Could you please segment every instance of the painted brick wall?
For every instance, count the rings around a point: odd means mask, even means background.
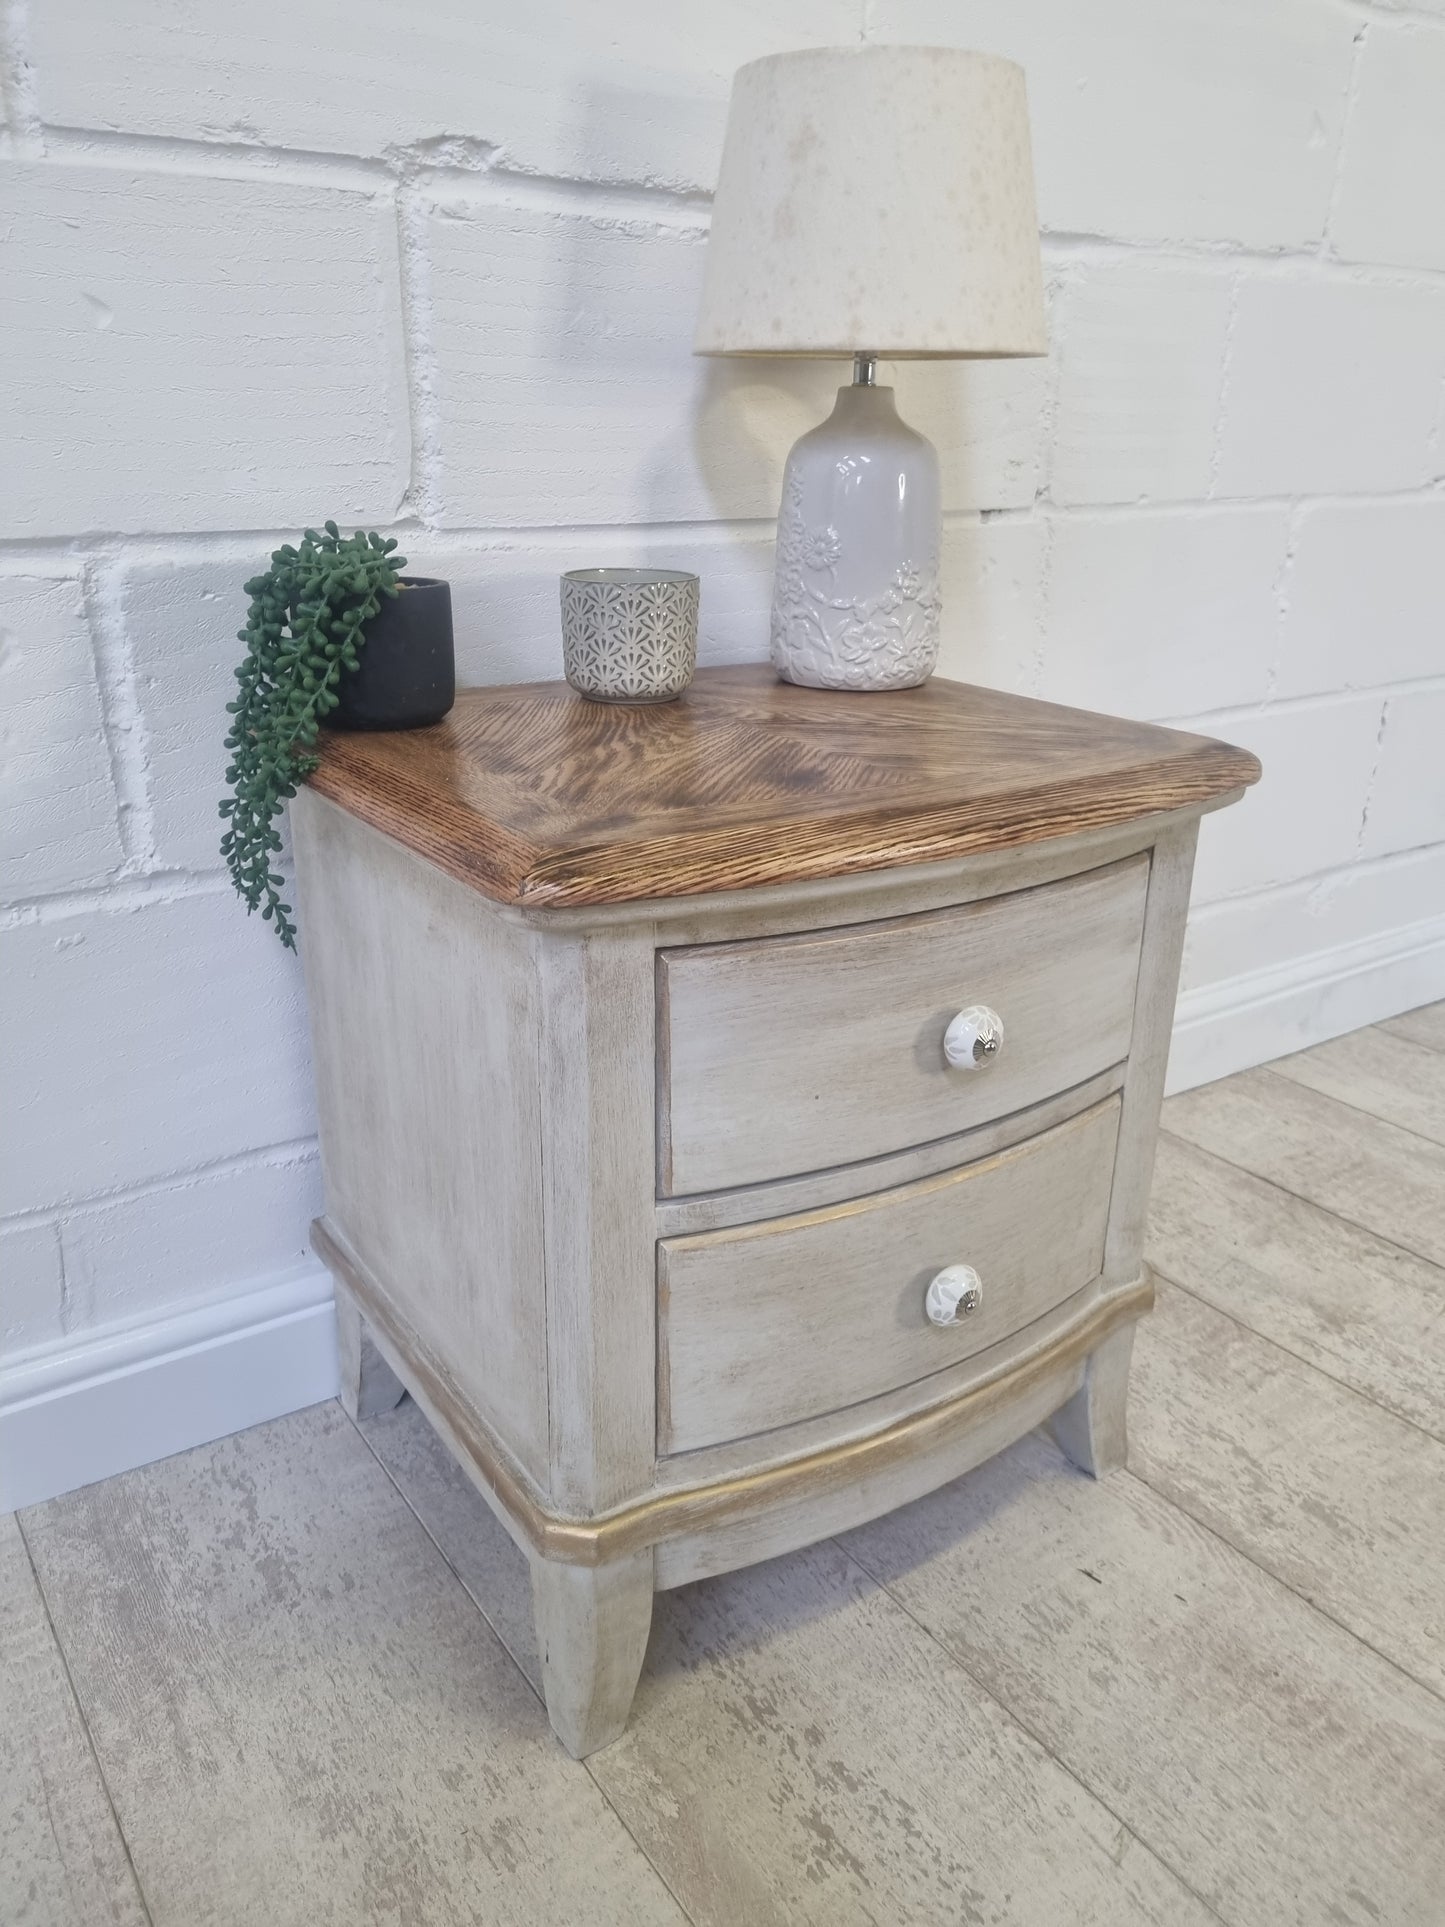
[[[789,45],[870,39],[972,43],[1019,57],[1029,70],[1054,347],[1046,363],[897,370],[902,411],[939,442],[947,485],[947,673],[1223,732],[1259,750],[1269,774],[1245,806],[1205,826],[1184,1000],[1187,1075],[1213,1072],[1445,990],[1445,5],[1326,0],[624,0],[418,1],[406,10],[300,0],[219,9],[200,0],[11,0],[0,12],[0,704],[5,756],[0,1355],[11,1359],[282,1278],[300,1264],[319,1182],[298,966],[230,897],[216,850],[220,743],[245,579],[283,537],[325,516],[396,530],[415,567],[453,579],[464,680],[557,674],[556,573],[585,561],[655,561],[701,572],[706,659],[764,654],[773,516],[784,452],[827,407],[837,367],[697,363],[688,350],[729,73],[742,60]]]

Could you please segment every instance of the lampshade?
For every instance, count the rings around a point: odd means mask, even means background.
[[[696,351],[716,355],[847,355],[864,351],[895,358],[1040,355],[1046,351],[1041,266],[1023,70],[1005,59],[971,51],[925,47],[884,46],[794,51],[757,60],[735,74],[708,249]]]

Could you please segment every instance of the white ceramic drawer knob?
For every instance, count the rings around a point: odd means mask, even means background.
[[[998,1014],[987,1006],[975,1005],[961,1010],[952,1020],[945,1031],[943,1047],[947,1063],[952,1067],[972,1070],[988,1064],[997,1054],[1004,1039],[1004,1026]]]
[[[982,1282],[976,1270],[968,1264],[948,1266],[936,1274],[928,1286],[925,1298],[925,1310],[930,1321],[939,1326],[950,1326],[977,1310],[982,1300]]]

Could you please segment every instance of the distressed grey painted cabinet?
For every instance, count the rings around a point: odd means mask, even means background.
[[[1221,743],[938,681],[913,691],[857,696],[793,689],[753,667],[706,671],[678,704],[607,709],[552,684],[467,692],[439,728],[396,736],[334,736],[292,813],[320,1105],[327,1210],[313,1237],[336,1279],[345,1397],[354,1413],[380,1410],[409,1390],[530,1559],[548,1710],[558,1737],[579,1757],[617,1737],[643,1663],[654,1591],[759,1560],[872,1518],[960,1474],[1048,1417],[1069,1454],[1096,1474],[1122,1462],[1132,1327],[1153,1299],[1140,1251],[1198,818],[1256,779],[1254,759]]]

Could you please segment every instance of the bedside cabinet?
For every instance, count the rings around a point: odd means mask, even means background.
[[[580,1757],[621,1732],[645,1655],[653,1592],[745,1565],[861,1523],[952,1479],[1048,1418],[1068,1455],[1095,1475],[1122,1462],[1131,1333],[1153,1296],[1140,1251],[1198,820],[1258,777],[1254,757],[1217,742],[940,681],[901,693],[850,695],[791,687],[750,666],[704,671],[680,702],[636,709],[590,705],[559,683],[464,692],[445,723],[420,733],[327,736],[319,770],[292,806],[327,1203],[313,1242],[335,1277],[345,1402],[357,1415],[386,1408],[408,1389],[529,1559],[549,1716],[564,1745]]]

